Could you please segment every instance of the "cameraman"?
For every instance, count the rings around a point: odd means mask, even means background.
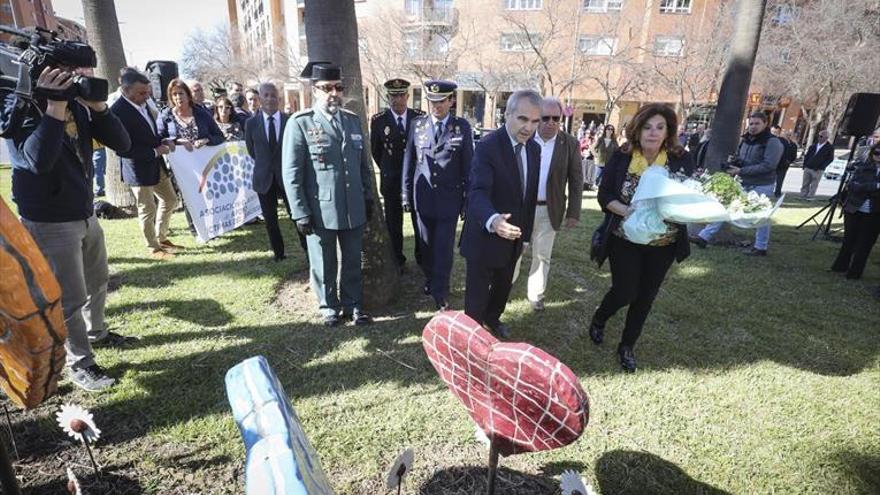
[[[743,188],[746,192],[754,191],[769,198],[773,198],[777,176],[777,167],[784,152],[783,143],[771,134],[766,113],[754,112],[749,116],[747,133],[743,135],[735,156],[731,155],[725,170],[729,175],[740,176]],[[756,228],[755,242],[753,246],[743,253],[750,256],[766,256],[770,234],[770,224]],[[723,222],[716,222],[708,225],[700,231],[698,235],[689,237],[691,241],[703,249],[723,225]]]
[[[130,138],[118,119],[110,113],[106,103],[70,96],[74,80],[74,68],[63,66],[48,66],[38,75],[34,100],[26,102],[13,93],[4,93],[0,119],[5,124],[10,122],[6,135],[13,167],[12,181],[13,199],[17,204],[23,225],[27,228],[48,260],[61,287],[63,312],[67,329],[66,362],[72,382],[87,391],[100,391],[115,383],[95,362],[91,344],[118,345],[126,339],[107,330],[104,321],[104,309],[108,277],[107,257],[103,232],[94,213],[92,183],[94,171],[92,138],[117,151],[126,151],[130,146]]]

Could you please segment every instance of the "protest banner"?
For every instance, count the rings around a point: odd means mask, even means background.
[[[261,211],[258,196],[252,189],[253,159],[248,155],[244,142],[228,142],[217,146],[207,146],[189,151],[180,146],[166,157],[170,165],[197,233],[196,239],[200,242],[205,242],[222,234],[233,230],[260,215]]]

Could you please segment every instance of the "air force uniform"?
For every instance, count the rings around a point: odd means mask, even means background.
[[[372,207],[370,176],[372,171],[360,121],[357,114],[341,109],[330,115],[318,106],[293,114],[286,126],[283,141],[282,172],[293,218],[299,225],[308,221],[313,231],[307,238],[311,284],[326,324],[334,324],[340,312],[357,316],[361,312],[362,290],[361,256],[363,231]],[[327,65],[313,67],[312,80],[340,80],[340,68]],[[341,253],[341,273],[337,295],[337,242]]]
[[[409,131],[403,164],[402,203],[416,212],[418,225],[417,240],[421,254],[420,264],[427,281],[426,286],[439,309],[446,308],[449,291],[449,282],[453,261],[454,241],[457,222],[464,209],[471,159],[473,155],[473,141],[471,127],[465,119],[453,116],[450,112],[440,121],[432,115],[420,116],[413,120]],[[447,81],[428,81],[424,84],[428,100],[439,101],[451,96],[456,88],[454,83]]]
[[[403,212],[401,200],[402,170],[407,137],[413,119],[424,114],[420,111],[408,108],[400,116],[389,108],[372,116],[370,125],[371,151],[373,158],[380,170],[380,190],[383,198],[385,219],[391,240],[393,252],[399,265],[403,266],[406,260],[403,251]],[[388,80],[384,85],[389,96],[407,93],[411,83],[402,79]],[[411,215],[412,219],[415,232],[416,228],[415,215]],[[416,250],[417,263],[420,256]]]

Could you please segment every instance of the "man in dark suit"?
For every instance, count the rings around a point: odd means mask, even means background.
[[[478,141],[472,162],[466,216],[460,252],[467,260],[466,279],[465,314],[484,325],[498,337],[509,337],[510,331],[500,320],[509,296],[515,266],[526,241],[531,238],[536,206],[540,168],[540,148],[532,138],[540,121],[542,97],[533,90],[521,90],[512,94],[507,102],[504,127],[488,134]]]
[[[825,168],[834,160],[833,151],[833,145],[828,141],[829,135],[828,130],[823,130],[818,133],[818,138],[817,142],[809,147],[804,155],[803,166],[803,176],[801,194],[801,199],[811,199],[814,197]]]
[[[406,258],[403,252],[403,211],[401,201],[401,190],[403,161],[408,131],[414,118],[424,113],[407,107],[410,83],[402,79],[392,79],[384,83],[390,107],[376,114],[371,118],[370,129],[372,156],[380,170],[380,191],[383,197],[385,219],[391,240],[393,251],[399,266],[403,269]],[[416,231],[416,217],[411,214],[414,230]],[[419,262],[418,243],[416,243],[416,261]]]
[[[471,128],[467,120],[450,114],[450,110],[455,101],[456,84],[450,81],[433,80],[425,82],[424,86],[430,109],[430,115],[422,116],[413,120],[407,143],[403,166],[402,201],[404,210],[416,212],[418,225],[416,242],[421,253],[419,263],[425,275],[427,292],[433,297],[438,310],[448,309],[449,281],[453,263],[455,232],[459,216],[463,214],[464,201],[468,183],[471,160],[473,155],[473,140]]]
[[[563,118],[562,104],[558,98],[550,97],[544,99],[541,109],[541,121],[534,139],[541,149],[539,183],[534,225],[529,245],[532,253],[531,267],[528,274],[527,296],[533,311],[544,311],[544,298],[551,262],[552,251],[557,232],[563,227],[563,216],[565,227],[569,229],[576,226],[580,218],[583,185],[579,144],[575,137],[562,130],[560,124]]]
[[[279,227],[277,210],[279,196],[283,201],[288,214],[290,216],[290,205],[284,190],[281,168],[282,144],[282,137],[289,116],[278,111],[278,90],[273,83],[264,83],[259,86],[259,98],[261,102],[261,109],[246,122],[244,135],[248,154],[255,160],[252,179],[253,189],[258,195],[270,243],[276,263],[286,258],[283,238]],[[295,227],[302,249],[307,252],[305,238]]]
[[[121,97],[112,105],[111,110],[120,120],[132,139],[129,151],[119,152],[123,182],[131,186],[136,201],[141,229],[152,258],[162,260],[173,257],[172,250],[181,248],[167,239],[171,216],[177,204],[177,197],[162,156],[174,150],[174,143],[169,140],[163,141],[157,131],[156,116],[152,107],[147,104],[150,96],[150,80],[140,72],[130,70],[120,76]],[[156,202],[158,198],[158,216]]]

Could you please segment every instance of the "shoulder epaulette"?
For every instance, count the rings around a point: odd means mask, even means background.
[[[307,109],[301,110],[297,112],[292,115],[292,118],[297,118],[301,116],[313,114],[314,113],[314,109],[313,108],[309,108]]]
[[[385,113],[385,111],[383,110],[371,116],[370,120],[373,121],[378,119],[382,117]]]

